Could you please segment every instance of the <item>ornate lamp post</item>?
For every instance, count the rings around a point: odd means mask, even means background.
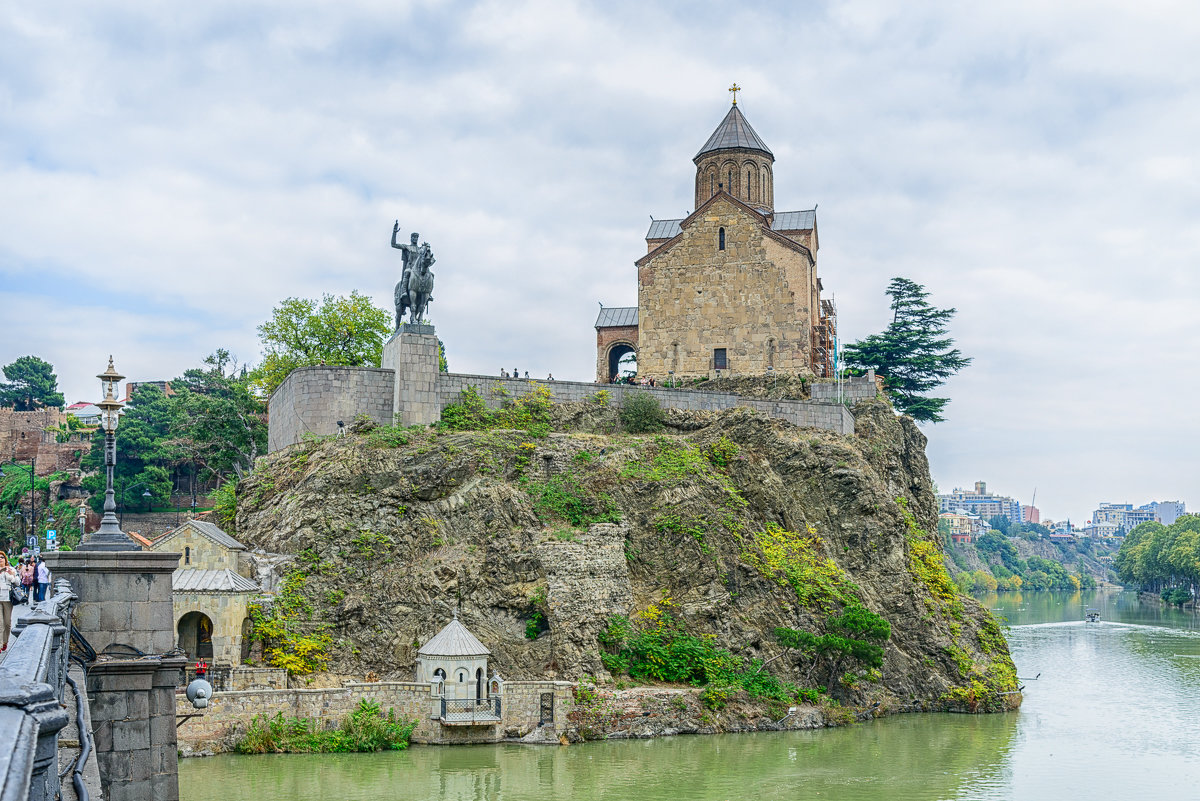
[[[83,538],[78,550],[107,551],[141,550],[140,546],[121,530],[116,513],[114,486],[114,474],[116,458],[115,435],[119,420],[119,411],[123,404],[117,400],[118,383],[125,377],[115,370],[111,355],[107,370],[98,376],[104,389],[104,399],[96,404],[101,410],[101,424],[105,438],[106,489],[103,515],[99,529],[94,533]]]

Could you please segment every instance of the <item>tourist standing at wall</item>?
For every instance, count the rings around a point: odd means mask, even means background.
[[[38,602],[45,600],[46,592],[51,580],[50,570],[40,555],[37,557],[36,574],[36,588],[34,600]]]
[[[12,621],[12,613],[13,605],[10,599],[10,593],[13,588],[20,586],[20,578],[17,572],[9,563],[6,555],[0,553],[0,626],[4,630],[0,639],[2,643],[1,652],[7,649]]]

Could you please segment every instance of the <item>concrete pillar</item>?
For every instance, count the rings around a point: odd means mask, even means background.
[[[438,344],[434,326],[421,324],[404,324],[384,346],[381,367],[393,370],[395,377],[393,404],[395,424],[402,426],[431,424],[439,420],[441,411],[437,387],[439,373]]]

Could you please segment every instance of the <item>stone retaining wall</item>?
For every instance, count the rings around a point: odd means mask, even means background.
[[[268,450],[274,451],[300,441],[305,433],[328,435],[337,433],[337,421],[342,419],[348,426],[357,414],[363,414],[380,424],[393,424],[394,370],[365,367],[339,367],[321,365],[298,368],[292,371],[269,399],[269,415]]]
[[[445,726],[433,717],[440,705],[432,695],[429,684],[410,682],[379,682],[350,684],[340,688],[313,689],[250,690],[214,693],[204,714],[180,724],[177,739],[184,755],[205,751],[217,753],[231,750],[256,715],[298,717],[320,720],[330,727],[339,725],[363,699],[375,701],[385,710],[392,709],[399,718],[418,721],[412,737],[414,743],[445,744],[495,742],[507,737],[522,737],[537,728],[540,718],[541,694],[550,692],[554,698],[554,719],[551,728],[554,739],[567,727],[567,716],[573,708],[572,683],[549,681],[513,681],[504,684],[501,724],[488,726]],[[187,715],[196,712],[181,692],[177,697],[178,715]]]

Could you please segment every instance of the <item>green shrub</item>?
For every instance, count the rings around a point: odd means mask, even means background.
[[[522,484],[532,500],[540,518],[545,522],[553,518],[564,519],[577,528],[585,528],[594,523],[620,523],[620,512],[612,498],[605,494],[594,494],[581,484],[574,474],[562,473],[543,481],[524,478]]]
[[[336,729],[323,729],[319,720],[284,716],[279,712],[273,717],[259,715],[254,717],[246,734],[234,745],[237,752],[245,754],[280,753],[328,753],[371,752],[406,749],[417,721],[399,721],[391,708],[385,715],[377,702],[362,699],[352,713]]]
[[[661,407],[657,399],[649,393],[644,391],[630,392],[624,399],[618,413],[618,418],[623,427],[630,433],[651,433],[661,430],[663,426],[664,415]]]
[[[716,467],[725,468],[738,456],[739,446],[722,434],[717,440],[706,447],[704,453],[707,459]]]
[[[237,489],[237,479],[231,479],[220,485],[211,495],[218,520],[219,527],[228,532],[236,533]]]

